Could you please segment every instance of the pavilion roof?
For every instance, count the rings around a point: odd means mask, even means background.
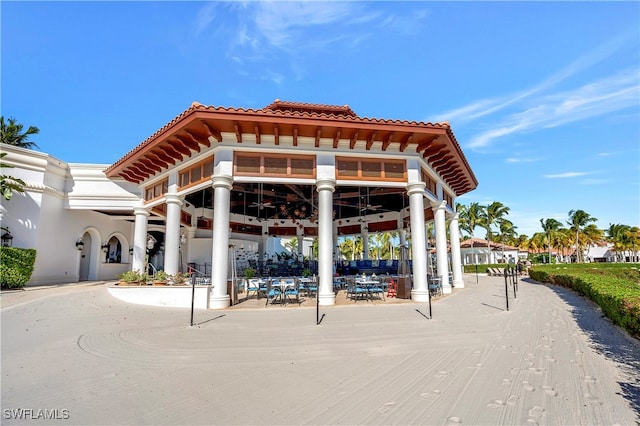
[[[175,164],[214,144],[222,142],[222,133],[234,133],[238,143],[253,143],[260,145],[262,136],[269,135],[275,140],[275,145],[280,145],[280,136],[292,136],[293,146],[298,146],[298,137],[310,137],[315,139],[315,146],[319,147],[321,139],[330,138],[333,142],[333,148],[342,151],[353,150],[357,141],[365,141],[366,151],[384,152],[391,146],[397,147],[399,151],[412,150],[420,154],[451,188],[458,196],[477,188],[477,181],[448,123],[435,123],[360,117],[348,106],[339,106],[291,102],[277,100],[261,109],[254,109],[208,106],[196,102],[105,170],[108,177],[121,177],[131,182],[140,183]],[[255,134],[255,142],[248,142],[242,134]]]

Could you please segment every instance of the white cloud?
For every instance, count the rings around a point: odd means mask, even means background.
[[[526,102],[535,106],[506,116],[496,124],[495,128],[481,133],[472,139],[468,145],[472,148],[479,148],[488,146],[497,138],[511,134],[539,128],[549,128],[629,108],[640,104],[640,69],[630,69],[595,82],[584,85],[575,89],[530,99]]]
[[[563,172],[565,173],[552,174],[544,175],[543,177],[550,179],[558,179],[571,178],[583,176],[591,174],[588,172]]]
[[[512,134],[534,131],[540,128],[549,128],[589,118],[623,110],[640,104],[640,68],[627,69],[572,89],[549,93],[549,90],[573,76],[606,59],[637,39],[637,34],[630,32],[624,32],[599,46],[571,63],[563,69],[537,84],[516,93],[475,101],[469,104],[443,113],[431,118],[432,121],[468,122],[485,117],[505,110],[509,111],[505,115],[497,117],[490,129],[480,133],[470,140],[468,146],[473,149],[486,147],[494,143],[496,139]]]
[[[508,163],[527,163],[541,161],[537,158],[517,157],[510,157],[505,160]]]

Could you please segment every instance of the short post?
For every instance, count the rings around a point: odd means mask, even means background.
[[[505,288],[506,304],[506,310],[509,311],[509,305],[508,286],[508,270],[509,268],[508,267],[504,269]]]
[[[517,297],[516,293],[517,289],[518,276],[518,272],[517,269],[514,269],[513,272],[513,283],[514,299],[518,298]]]
[[[432,312],[431,295],[431,290],[428,284],[428,291],[429,309],[429,318],[432,319],[433,319]]]
[[[191,274],[192,291],[191,306],[191,310],[190,325],[193,326],[194,324],[194,310],[195,290],[195,274]]]

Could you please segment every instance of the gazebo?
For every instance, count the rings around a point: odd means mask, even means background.
[[[196,102],[108,168],[105,173],[112,181],[124,180],[139,186],[142,196],[135,209],[132,270],[144,270],[149,236],[152,229],[162,234],[163,268],[169,275],[183,270],[183,263],[210,258],[212,287],[209,307],[219,309],[231,305],[226,282],[231,275],[230,242],[246,241],[258,246],[259,256],[264,256],[269,239],[273,237],[318,237],[318,300],[321,305],[334,305],[333,279],[336,245],[339,236],[361,234],[365,237],[370,232],[398,231],[401,245],[407,244],[406,234],[410,232],[413,282],[411,298],[420,303],[428,300],[425,222],[435,220],[437,270],[442,279],[444,292],[451,292],[449,274],[455,286],[462,286],[458,221],[454,206],[455,198],[476,188],[477,181],[448,123],[430,123],[358,117],[350,107],[276,101],[261,109],[251,109],[205,106]],[[448,259],[446,223],[448,215],[450,228],[451,268]]]

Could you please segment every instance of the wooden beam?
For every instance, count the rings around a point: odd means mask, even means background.
[[[413,133],[412,133],[405,135],[401,140],[399,149],[400,151],[401,152],[405,152],[404,151],[407,147],[411,141],[413,137]]]
[[[148,152],[147,154],[146,152],[146,157],[153,163],[158,165],[163,168],[168,168],[169,164],[165,161],[161,159],[157,153],[153,152]],[[175,162],[171,160],[173,165]]]
[[[132,175],[139,178],[143,180],[148,178],[148,174],[144,173],[146,172],[141,171],[137,165],[132,164],[128,166],[128,170]]]
[[[277,125],[274,126],[274,131],[275,145],[279,145],[279,129]]]
[[[254,124],[254,130],[256,138],[256,144],[261,144],[261,135],[259,126],[256,122],[256,124]]]
[[[174,135],[173,138],[177,140],[180,143],[188,148],[197,152],[201,151],[200,145],[196,142],[198,141],[189,140],[185,140],[181,138],[177,135]]]
[[[124,177],[127,181],[131,181],[137,183],[141,182],[143,179],[136,174],[129,170],[121,170],[120,175]]]
[[[237,143],[241,143],[242,141],[241,128],[239,122],[235,121],[234,120],[233,124],[235,135],[236,135]]]
[[[428,138],[424,141],[419,144],[416,149],[416,152],[419,152],[426,149],[431,145],[434,140],[438,138],[438,136],[436,135],[434,135]]]
[[[342,129],[338,128],[335,135],[334,134],[333,143],[333,147],[334,149],[338,147],[339,139],[340,141],[341,130]]]
[[[298,142],[298,127],[296,126],[294,126],[293,131],[293,146],[297,146]]]
[[[209,133],[209,135],[216,139],[219,143],[222,142],[222,137],[221,132],[209,125],[205,120],[201,120],[202,123],[205,127]]]
[[[136,168],[147,175],[147,177],[155,174],[153,170],[149,168],[143,163],[139,161],[136,161],[135,163],[131,165],[132,169],[134,167]]]
[[[191,151],[181,140],[177,138],[172,138],[174,139],[169,139],[168,141],[175,150],[187,157],[191,156]]]
[[[319,148],[319,143],[321,135],[322,127],[319,126],[316,130],[315,143],[314,147]]]
[[[350,149],[354,149],[356,143],[358,139],[359,131],[357,130],[353,133],[352,134],[350,140]]]
[[[385,151],[386,151],[388,147],[393,141],[394,136],[394,132],[390,132],[383,140],[382,146],[382,150]]]
[[[209,147],[211,146],[210,142],[207,137],[203,140],[200,140],[195,137],[189,130],[185,129],[184,132],[188,135],[191,140],[197,144],[207,146],[205,147]],[[196,150],[199,152],[200,150],[201,149]]]
[[[433,168],[437,168],[441,165],[448,162],[452,159],[454,159],[454,156],[450,154],[448,155],[446,155],[439,159],[434,161],[431,161],[430,164]]]
[[[174,158],[168,155],[165,151],[158,148],[154,148],[151,152],[151,154],[155,155],[161,160],[167,163],[168,168],[168,164],[175,165],[176,162]]]
[[[164,144],[160,145],[158,145],[158,149],[162,150],[168,156],[177,160],[180,161],[182,160],[183,156],[170,145],[165,142]]]
[[[376,134],[376,132],[372,132],[367,138],[366,147],[366,151],[370,150],[370,149],[373,144],[375,140]]]
[[[140,162],[150,169],[157,173],[161,171],[162,169],[159,165],[155,164],[150,158],[146,157],[147,158],[140,158],[138,161]]]

